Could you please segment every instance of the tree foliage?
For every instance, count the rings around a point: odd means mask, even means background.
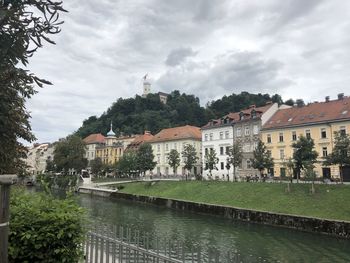
[[[43,0],[24,0],[22,1],[1,1],[0,10],[0,117],[0,174],[7,173],[15,173],[22,169],[24,164],[22,160],[26,155],[26,149],[19,140],[20,139],[25,141],[32,142],[35,138],[31,131],[31,127],[29,121],[30,115],[26,108],[25,104],[26,100],[36,93],[35,86],[41,87],[45,84],[51,83],[38,77],[25,68],[28,64],[29,60],[38,49],[43,46],[44,42],[54,43],[49,36],[60,32],[60,27],[59,13],[65,11],[62,7],[62,2]]]
[[[60,172],[63,171],[66,175],[69,169],[73,169],[76,171],[80,171],[86,167],[88,162],[86,158],[84,157],[85,155],[86,148],[85,144],[81,138],[72,134],[65,139],[63,139],[56,143],[54,153],[54,163],[56,167],[56,171]]]
[[[213,150],[209,150],[208,153],[207,151],[204,157],[205,166],[205,170],[209,170],[209,174],[211,178],[212,176],[212,170],[218,170],[217,166],[216,166],[219,161],[219,159],[216,154],[216,152],[213,148]]]
[[[236,141],[237,142],[234,142],[232,146],[231,145],[226,153],[228,155],[227,159],[227,163],[231,165],[233,167],[233,171],[234,181],[236,178],[236,168],[240,166],[242,162],[243,156],[242,151],[242,147],[240,142]]]
[[[180,156],[179,152],[175,149],[173,149],[169,152],[168,157],[168,162],[169,166],[173,169],[173,173],[175,176],[176,172],[178,166],[179,168],[180,162]]]
[[[102,170],[104,166],[102,162],[102,159],[98,157],[90,161],[89,166],[90,164],[92,174],[95,175],[99,175],[99,174]]]
[[[344,166],[349,165],[350,165],[350,136],[347,134],[340,132],[335,132],[334,141],[334,146],[332,152],[333,153],[328,154],[328,155],[325,160],[325,165],[330,165],[334,164],[339,166],[340,174],[340,179],[342,183],[343,181],[343,175],[342,170]]]
[[[59,200],[50,195],[43,193],[30,193],[22,189],[14,188],[12,192],[10,201],[11,223],[9,238],[9,262],[17,263],[22,262],[46,262],[50,263],[63,262],[78,262],[82,257],[83,253],[82,246],[85,234],[84,227],[85,215],[84,211],[73,198],[68,198],[64,200]]]
[[[185,162],[184,168],[190,172],[197,162],[198,159],[196,150],[194,146],[190,144],[186,144],[182,152],[182,156],[184,159],[184,164]]]
[[[137,152],[137,162],[139,171],[143,174],[147,171],[149,170],[153,170],[156,165],[156,163],[154,160],[154,156],[153,152],[152,147],[150,144],[146,143],[143,143],[139,148]]]
[[[308,138],[302,135],[301,135],[296,142],[293,143],[292,146],[294,149],[293,157],[294,161],[295,168],[297,175],[297,179],[301,178],[300,177],[301,170],[306,170],[304,169],[317,161],[317,159],[318,153],[315,151],[314,146],[314,142],[312,138]]]
[[[140,166],[138,162],[139,158],[138,153],[140,152],[131,151],[127,151],[129,152],[125,152],[124,154],[119,160],[117,164],[117,169],[119,172],[119,173],[128,177],[135,176],[139,174],[139,168]]]
[[[267,150],[265,145],[260,139],[256,148],[253,152],[252,167],[259,170],[261,176],[263,176],[263,172],[265,169],[267,170],[273,167],[274,164],[273,159],[270,154]]]

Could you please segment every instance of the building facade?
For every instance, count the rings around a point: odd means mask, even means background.
[[[196,151],[198,159],[198,162],[190,173],[195,175],[201,174],[201,132],[199,127],[192,126],[186,125],[186,126],[164,129],[154,136],[149,142],[151,144],[155,158],[156,166],[152,172],[153,174],[162,175],[173,175],[173,169],[169,166],[168,161],[168,155],[172,149],[177,150],[180,155],[180,166],[176,169],[175,175],[184,175],[189,171],[185,171],[184,164],[185,166],[184,159],[181,154],[187,144],[193,145]]]
[[[105,137],[101,134],[100,133],[98,134],[92,134],[83,139],[83,140],[86,145],[86,150],[85,157],[90,163],[90,161],[95,159],[96,157],[96,147],[101,146],[103,146],[105,141]]]
[[[49,143],[44,143],[42,144],[34,144],[33,146],[28,148],[27,159],[26,157],[25,162],[28,166],[27,171],[32,175],[35,177],[35,175],[45,172],[47,164],[47,160],[53,161],[54,147],[54,145]]]
[[[269,103],[259,108],[252,104],[249,108],[239,112],[231,113],[218,120],[213,120],[203,127],[202,126],[202,131],[203,165],[205,168],[205,153],[211,150],[215,150],[219,161],[217,165],[217,170],[213,170],[212,174],[215,179],[231,180],[242,179],[248,176],[257,175],[258,171],[252,168],[251,160],[253,157],[253,152],[260,138],[260,132],[261,128],[273,115],[278,109],[278,103]],[[235,174],[237,178],[234,178],[233,167],[227,168],[227,149],[233,145],[233,143],[238,143],[241,145],[243,158],[240,166],[236,168]],[[209,175],[209,170],[204,170],[203,174],[206,179]]]
[[[275,163],[273,171],[274,176],[278,177],[282,177],[286,175],[286,169],[284,162],[293,156],[293,151],[292,144],[297,141],[299,136],[302,135],[313,139],[315,144],[315,149],[318,153],[318,161],[315,165],[315,171],[318,177],[329,178],[339,178],[340,174],[338,166],[326,166],[322,164],[326,156],[331,153],[334,146],[334,132],[338,131],[344,133],[350,133],[350,97],[345,97],[340,93],[337,100],[330,100],[327,96],[325,102],[319,102],[311,103],[306,106],[297,106],[287,109],[281,109],[263,126],[262,133],[262,140],[270,151]],[[344,171],[344,180],[350,181],[350,168],[346,167]]]

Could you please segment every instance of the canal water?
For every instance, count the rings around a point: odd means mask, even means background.
[[[240,262],[315,262],[319,263],[328,262],[350,262],[350,240],[340,239],[323,235],[302,232],[294,230],[235,221],[213,216],[169,209],[148,204],[142,204],[128,201],[103,198],[81,194],[79,198],[80,205],[87,208],[91,221],[98,222],[110,225],[125,226],[172,240],[178,240],[205,249],[209,247],[214,248],[223,253],[232,252],[240,255]]]

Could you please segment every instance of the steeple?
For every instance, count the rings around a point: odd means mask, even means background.
[[[108,137],[115,136],[115,133],[113,131],[112,121],[111,120],[110,129],[110,130],[107,134]]]
[[[146,74],[143,78],[143,92],[142,97],[148,97],[146,96],[150,93],[151,85],[151,84],[147,78],[148,78],[148,74]]]

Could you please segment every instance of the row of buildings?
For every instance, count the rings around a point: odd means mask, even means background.
[[[315,171],[319,177],[328,178],[338,178],[340,173],[338,166],[324,166],[323,161],[326,156],[331,153],[334,146],[334,132],[339,131],[343,133],[350,133],[350,97],[339,94],[337,98],[331,101],[327,96],[323,102],[316,102],[303,106],[299,105],[291,106],[268,103],[261,107],[251,106],[238,112],[230,113],[218,119],[212,120],[202,127],[184,126],[164,129],[154,135],[146,130],[143,135],[116,136],[111,125],[110,130],[106,136],[99,134],[92,134],[84,138],[87,148],[85,157],[90,161],[96,158],[100,158],[104,164],[113,164],[117,163],[125,151],[134,150],[144,143],[151,143],[157,165],[152,172],[156,174],[169,175],[174,173],[168,163],[168,153],[175,148],[180,154],[187,143],[194,146],[197,153],[198,161],[191,174],[201,174],[208,178],[209,171],[203,169],[205,152],[215,150],[218,158],[217,170],[212,170],[213,178],[223,178],[233,180],[233,167],[227,168],[227,149],[235,142],[239,142],[242,146],[243,157],[241,165],[236,169],[236,176],[243,177],[259,174],[252,166],[251,160],[259,139],[264,142],[274,160],[274,168],[265,172],[276,177],[282,177],[287,174],[283,163],[293,155],[292,143],[296,141],[300,135],[313,138],[315,145],[315,150],[319,153],[318,162],[315,167]],[[49,144],[35,145],[30,149],[28,159],[32,170],[43,170],[47,159],[52,158],[53,147]],[[176,172],[179,176],[186,173],[182,157],[181,162]],[[343,171],[344,181],[350,181],[350,167],[345,167]]]

